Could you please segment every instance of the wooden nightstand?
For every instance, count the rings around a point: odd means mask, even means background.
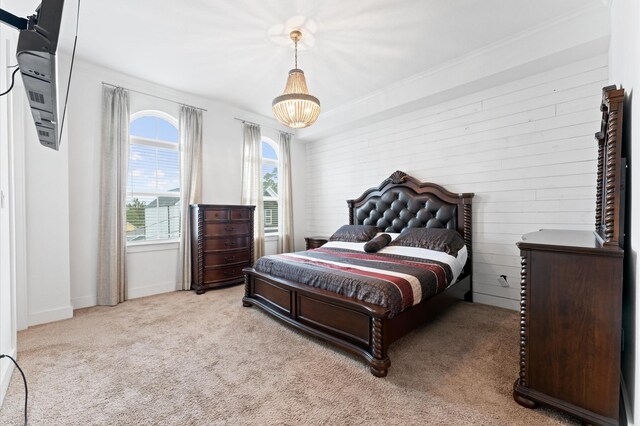
[[[323,245],[328,242],[328,237],[318,236],[314,236],[310,237],[305,237],[306,246],[306,250],[309,250],[321,247]]]

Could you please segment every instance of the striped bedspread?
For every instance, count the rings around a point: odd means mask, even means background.
[[[391,317],[446,289],[455,277],[451,268],[446,262],[382,253],[369,254],[362,252],[337,248],[324,248],[285,254],[264,256],[257,261],[254,267],[257,271],[325,290],[387,308],[391,311]]]

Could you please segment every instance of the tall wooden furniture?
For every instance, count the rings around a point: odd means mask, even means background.
[[[525,235],[518,244],[522,257],[521,282],[520,373],[514,385],[514,400],[525,407],[534,408],[540,403],[557,408],[592,424],[618,425],[619,415],[623,251],[619,245],[623,241],[622,218],[624,198],[624,162],[620,154],[624,90],[613,87],[604,87],[602,106],[603,118],[601,131],[596,134],[599,149],[595,231],[543,230]]]
[[[235,284],[244,282],[242,269],[253,265],[253,222],[255,206],[213,205],[197,204],[190,206],[191,210],[192,279],[191,288],[198,294],[203,294],[208,289]]]

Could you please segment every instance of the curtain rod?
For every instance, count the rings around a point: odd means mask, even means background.
[[[284,131],[276,127],[267,125],[263,125],[253,122],[246,120],[240,118],[234,117],[234,120],[241,121],[239,122],[255,125],[261,127],[265,127],[277,130],[280,132],[291,135],[291,136],[295,136],[295,134],[293,133]]]
[[[132,89],[126,88],[122,86],[116,85],[102,81],[102,85],[114,87],[119,87],[128,90],[128,91],[159,99],[163,100],[177,104],[186,106],[194,108],[203,111],[209,111],[206,109],[197,107],[180,102],[170,99],[151,94]]]

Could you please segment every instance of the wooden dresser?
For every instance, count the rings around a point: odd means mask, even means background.
[[[192,266],[192,278],[191,289],[200,295],[209,289],[245,282],[242,268],[252,266],[253,260],[253,222],[255,206],[195,204],[191,206]]]
[[[596,135],[598,150],[595,231],[543,230],[524,235],[518,245],[521,255],[520,372],[513,389],[514,400],[526,408],[534,408],[539,404],[550,406],[575,416],[587,423],[598,425],[618,425],[620,409],[620,381],[622,325],[623,265],[624,251],[621,247],[624,236],[624,204],[626,165],[621,153],[622,109],[624,91],[611,86],[603,89],[601,130]]]
[[[555,407],[593,424],[610,425],[618,424],[619,411],[623,250],[604,248],[593,231],[542,230],[524,235],[518,245],[522,256],[521,301],[521,329],[520,376],[514,387],[514,398],[522,405],[532,409],[540,402]]]

